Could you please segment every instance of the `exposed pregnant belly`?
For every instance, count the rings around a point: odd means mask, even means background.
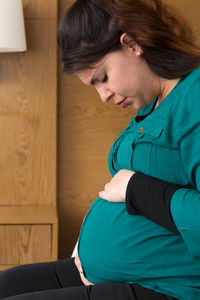
[[[167,278],[173,282],[173,276],[180,276],[180,280],[183,282],[181,278],[185,273],[189,276],[194,274],[199,267],[189,256],[182,239],[165,229],[144,217],[136,215],[129,215],[126,210],[125,203],[112,203],[99,198],[92,204],[89,212],[86,216],[81,229],[79,244],[79,256],[88,280],[94,283],[109,281],[141,282],[155,282],[159,277],[159,282]]]

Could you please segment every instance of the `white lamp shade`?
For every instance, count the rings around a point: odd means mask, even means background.
[[[23,10],[22,0],[0,0],[0,52],[15,52],[26,51],[27,49],[25,33],[24,21]]]

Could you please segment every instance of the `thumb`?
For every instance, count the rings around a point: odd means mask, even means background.
[[[105,199],[106,193],[105,191],[101,191],[100,193],[99,191],[99,197],[100,197],[104,199]]]

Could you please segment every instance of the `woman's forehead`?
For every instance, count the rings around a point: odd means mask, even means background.
[[[101,68],[103,68],[106,61],[106,56],[96,63],[92,64],[90,68],[88,68],[81,70],[77,72],[76,73],[76,74],[81,80],[84,84],[89,85],[93,85],[93,82],[99,70],[100,72]]]
[[[97,68],[87,68],[89,69],[84,69],[76,73],[76,74],[84,84],[89,85],[91,85],[92,78],[94,77],[97,71]]]

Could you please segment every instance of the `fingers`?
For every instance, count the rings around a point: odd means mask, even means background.
[[[75,264],[79,272],[79,273],[83,273],[82,265],[81,264],[80,260],[78,256],[78,254],[76,254],[75,260]]]
[[[93,285],[94,284],[90,282],[85,278],[83,273],[80,273],[80,276],[82,281],[85,286]]]
[[[109,188],[109,183],[108,183],[104,186],[104,190],[100,192],[99,193],[99,197],[104,198],[102,199],[106,199],[106,195],[108,195],[108,192],[107,192]]]
[[[107,183],[104,187],[105,192],[108,188],[109,186],[109,183]]]
[[[100,197],[104,199],[105,196],[103,195],[105,194],[104,191],[100,191],[102,192],[99,192],[99,197]]]
[[[85,278],[81,262],[79,258],[78,253],[77,253],[75,257],[75,261],[74,261],[76,266],[78,270],[82,281],[84,285],[89,286],[89,285],[93,285],[94,284],[90,282]]]

